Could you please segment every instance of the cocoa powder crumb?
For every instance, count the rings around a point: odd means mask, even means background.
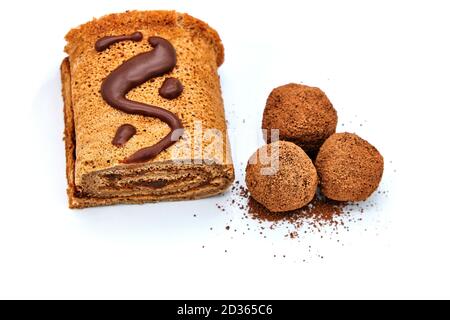
[[[250,217],[256,220],[270,222],[271,224],[270,228],[273,229],[278,225],[283,224],[287,224],[295,228],[297,231],[291,231],[287,236],[293,239],[299,237],[299,231],[304,225],[311,226],[318,230],[325,225],[336,226],[344,222],[338,218],[343,214],[343,209],[347,203],[331,201],[317,194],[313,201],[306,207],[292,211],[280,213],[274,213],[270,211],[251,197],[248,198],[248,210]]]
[[[343,231],[350,232],[350,225],[362,220],[361,216],[366,210],[374,207],[374,202],[371,200],[359,203],[347,202],[341,202],[330,200],[318,192],[312,202],[303,208],[287,212],[277,213],[271,212],[252,198],[244,183],[238,180],[233,183],[231,190],[231,196],[224,201],[215,205],[221,211],[225,211],[226,214],[233,213],[231,217],[226,219],[224,227],[225,230],[233,230],[239,234],[245,235],[251,232],[259,235],[266,240],[272,230],[281,230],[286,232],[281,234],[285,238],[303,243],[306,240],[305,235],[315,233],[319,239],[327,239],[337,241],[341,247],[345,244],[339,239]],[[242,227],[233,226],[233,221],[241,221],[244,219],[250,219],[254,221],[252,225],[249,221],[243,222]],[[310,245],[306,251],[320,259],[324,259],[324,256],[317,252],[315,254]],[[387,192],[379,189],[378,194],[383,197],[388,196]],[[239,217],[234,216],[235,209],[239,209]],[[281,254],[273,254],[274,258],[284,256]],[[301,257],[300,261],[304,262],[307,260]]]

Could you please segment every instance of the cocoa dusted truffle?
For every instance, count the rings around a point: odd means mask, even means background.
[[[320,179],[322,193],[328,198],[340,201],[361,201],[367,199],[377,188],[379,184],[383,173],[384,163],[383,158],[376,148],[363,139],[354,134],[348,133],[338,133],[329,137],[321,147],[316,159],[315,163]]]
[[[263,117],[262,128],[267,130],[274,129],[280,129],[280,140],[284,140],[293,142],[302,148],[305,152],[314,157],[325,140],[335,132],[337,124],[337,113],[333,106],[323,91],[317,88],[304,85],[291,83],[274,89],[268,97]],[[270,130],[267,136],[267,141],[270,142]]]
[[[246,183],[251,196],[257,201],[273,212],[281,212],[294,210],[302,207],[308,204],[313,198],[315,194],[318,182],[318,178],[316,170],[311,160],[302,149],[293,143],[284,141],[279,141],[264,146],[257,150],[250,159],[246,169]]]

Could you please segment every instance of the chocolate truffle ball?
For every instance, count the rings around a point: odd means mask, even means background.
[[[281,212],[294,210],[302,207],[308,204],[313,198],[317,189],[318,179],[316,170],[311,160],[301,148],[291,142],[279,141],[262,147],[255,152],[250,159],[246,169],[246,183],[251,196],[257,201],[273,212]]]
[[[262,128],[268,130],[275,129],[279,129],[280,139],[293,142],[302,148],[305,152],[314,157],[325,140],[336,131],[337,121],[337,113],[333,106],[323,91],[317,88],[304,85],[291,83],[274,89],[268,97],[263,117]],[[270,142],[270,130],[267,135],[267,141]]]
[[[324,195],[328,198],[340,201],[361,201],[367,199],[377,188],[382,177],[384,165],[383,158],[376,148],[366,141],[354,134],[348,133],[338,133],[329,137],[321,147],[316,159],[315,163],[320,180],[321,190]]]

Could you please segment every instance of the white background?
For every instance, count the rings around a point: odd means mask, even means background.
[[[0,20],[2,35],[0,56],[1,120],[0,298],[450,298],[450,237],[448,129],[450,101],[450,8],[447,1],[114,1],[16,1],[0,1]],[[362,221],[353,223],[349,231],[339,234],[340,244],[331,235],[322,239],[313,234],[305,235],[298,242],[285,238],[275,230],[265,240],[256,231],[234,238],[224,227],[230,218],[240,231],[242,211],[231,208],[223,214],[214,205],[226,202],[230,195],[199,201],[99,208],[77,211],[67,209],[64,150],[62,139],[63,120],[58,67],[63,57],[64,35],[71,28],[101,15],[128,9],[177,9],[205,20],[220,32],[226,51],[226,61],[220,71],[238,178],[248,157],[262,143],[257,134],[266,97],[273,87],[290,82],[298,82],[321,87],[336,107],[340,118],[339,130],[355,131],[375,145],[385,156],[386,170],[381,189],[389,195],[371,198],[376,207],[363,213]],[[305,249],[305,243],[311,246],[323,259]]]

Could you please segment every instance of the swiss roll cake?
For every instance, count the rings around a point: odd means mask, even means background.
[[[182,14],[172,11],[132,11],[119,14],[112,14],[89,22],[71,30],[66,36],[67,44],[65,48],[67,55],[61,66],[62,87],[64,104],[65,136],[69,207],[76,208],[123,203],[139,203],[170,200],[195,199],[214,195],[224,192],[234,180],[234,171],[230,153],[218,68],[224,62],[224,49],[217,32],[203,22],[186,14]]]

